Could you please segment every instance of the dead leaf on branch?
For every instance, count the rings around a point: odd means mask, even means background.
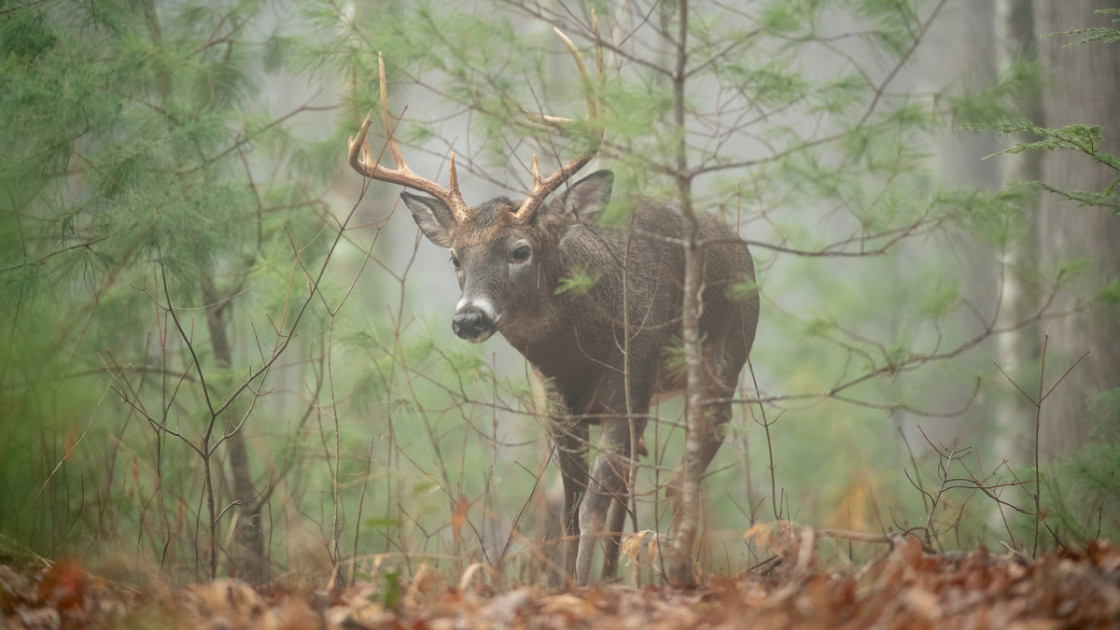
[[[461,531],[462,527],[468,520],[470,501],[464,497],[460,497],[457,501],[451,518],[453,538],[455,544],[459,544],[461,540]]]
[[[797,524],[787,520],[780,520],[770,523],[758,522],[743,534],[743,539],[748,542],[753,542],[762,549],[768,550],[771,554],[781,556],[789,552],[796,542],[797,538]]]

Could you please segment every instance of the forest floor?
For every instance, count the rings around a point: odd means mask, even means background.
[[[1120,548],[1100,541],[1083,550],[1062,549],[1030,561],[1019,554],[994,554],[982,548],[961,554],[930,554],[916,539],[900,540],[882,557],[863,566],[839,571],[823,566],[814,553],[793,549],[769,563],[765,574],[751,573],[732,578],[708,576],[696,590],[608,585],[568,590],[548,590],[525,586],[499,590],[482,587],[456,588],[432,572],[420,571],[412,581],[359,582],[345,588],[324,589],[276,586],[258,591],[237,580],[224,579],[183,589],[119,584],[88,573],[74,561],[39,562],[37,567],[0,566],[0,630],[51,628],[354,629],[523,628],[841,628],[1120,628]]]

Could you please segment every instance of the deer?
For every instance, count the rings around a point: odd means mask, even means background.
[[[366,117],[357,135],[349,139],[348,164],[362,176],[426,194],[399,193],[423,236],[448,251],[461,292],[451,323],[455,336],[478,344],[498,333],[527,360],[547,386],[551,403],[549,430],[563,485],[564,571],[580,585],[588,584],[596,547],[603,548],[602,580],[613,580],[618,568],[620,536],[629,510],[631,457],[648,455],[642,437],[654,400],[685,392],[685,376],[671,358],[681,339],[684,260],[681,209],[676,201],[634,197],[629,227],[611,229],[599,226],[595,220],[611,200],[614,176],[610,170],[600,170],[569,183],[599,152],[603,137],[601,125],[595,142],[544,178],[534,154],[531,169],[533,188],[523,200],[500,196],[473,207],[463,201],[451,153],[447,188],[412,172],[396,140],[388,103],[384,63],[379,54],[381,115],[387,148],[397,167],[391,170],[374,158],[367,139],[372,113]],[[719,217],[700,215],[697,236],[703,244],[700,328],[703,347],[704,444],[701,469],[706,469],[722,444],[738,380],[753,343],[759,315],[759,294],[730,291],[731,286],[754,282],[754,264],[746,244]],[[575,60],[585,86],[594,86],[580,51],[560,30],[554,28]],[[679,523],[682,468],[677,467],[667,491]],[[598,126],[604,104],[588,92],[586,117],[589,128]],[[596,280],[584,291],[557,291],[563,280],[578,275]],[[563,125],[574,121],[552,117],[537,117],[546,124]],[[590,426],[600,427],[597,448],[590,447]],[[602,82],[602,53],[596,30],[597,69]]]

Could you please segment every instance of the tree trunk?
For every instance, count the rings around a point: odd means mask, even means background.
[[[1114,8],[1115,3],[1107,0],[1035,0],[1033,4],[1039,59],[1049,74],[1049,83],[1042,100],[1044,117],[1041,123],[1050,128],[1077,123],[1102,125],[1105,141],[1102,150],[1114,154],[1120,153],[1120,125],[1116,114],[1120,97],[1120,47],[1114,44],[1092,43],[1063,48],[1073,38],[1063,36],[1042,38],[1044,34],[1091,26],[1111,26],[1109,15],[1095,15],[1094,10]],[[1046,461],[1067,456],[1090,440],[1092,426],[1087,407],[1097,393],[1120,386],[1120,321],[1103,307],[1094,304],[1072,316],[1050,322],[1046,388],[1052,384],[1085,351],[1091,352],[1043,404],[1040,450]],[[1055,306],[1060,310],[1072,306],[1074,297],[1091,298],[1103,284],[1120,276],[1120,218],[1098,208],[1081,208],[1052,194],[1045,194],[1041,201],[1037,230],[1042,270],[1054,270],[1065,260],[1086,260],[1090,267],[1064,292],[1068,297]],[[1104,191],[1117,174],[1079,154],[1051,151],[1044,154],[1042,180],[1061,190]]]
[[[239,506],[231,553],[231,573],[254,585],[263,584],[267,578],[267,558],[261,526],[261,509],[260,494],[253,489],[248,452],[242,433],[236,426],[239,421],[232,407],[224,411],[224,432],[229,435],[225,439],[234,487],[234,500]],[[206,311],[207,324],[216,365],[222,370],[228,370],[232,364],[232,352],[226,329],[224,313],[229,301],[218,292],[211,272],[201,278],[201,288]],[[153,44],[159,44],[163,38],[155,0],[145,0],[142,7]],[[171,91],[172,79],[170,72],[161,66],[159,81],[161,100],[166,100]],[[211,555],[211,573],[216,569],[216,555]]]
[[[1009,245],[1003,260],[1001,325],[1009,325],[1029,319],[1038,308],[1039,296],[1034,284],[1024,278],[1020,269],[1035,269],[1032,259],[1038,250],[1038,239],[1034,232],[1037,221],[1038,206],[1025,209],[1029,232],[1021,241]],[[1006,383],[1006,394],[996,407],[996,433],[994,444],[997,460],[1022,463],[1032,460],[1035,410],[1032,404],[1010,385]],[[997,72],[1004,72],[1019,59],[1035,60],[1037,56],[1032,5],[1028,0],[997,0],[995,13],[996,65]],[[1022,386],[1035,380],[1027,375],[1036,368],[1041,349],[1040,327],[1032,326],[998,337],[997,363]],[[1002,186],[1042,179],[1042,152],[1024,152],[1001,156],[999,179]],[[1041,90],[1033,89],[1018,105],[1020,114],[1033,121],[1042,121]],[[1015,142],[1029,142],[1036,139],[1023,132],[1009,139]]]
[[[254,586],[266,583],[268,576],[268,565],[261,520],[261,494],[254,489],[248,451],[244,436],[244,427],[237,427],[240,420],[235,410],[238,406],[233,404],[223,412],[224,420],[220,425],[227,436],[225,441],[233,486],[234,501],[239,506],[230,551],[230,573]],[[222,370],[228,370],[232,364],[232,351],[226,330],[224,313],[227,302],[216,289],[213,276],[207,274],[203,280],[203,298],[206,305],[207,322],[216,365]]]
[[[707,422],[701,388],[702,370],[702,353],[699,326],[700,310],[701,254],[697,236],[697,220],[692,202],[691,179],[689,171],[685,129],[685,103],[689,6],[687,0],[679,0],[677,20],[676,65],[673,77],[674,117],[679,139],[676,154],[676,182],[682,217],[682,241],[684,252],[684,270],[682,320],[682,336],[686,370],[685,447],[681,468],[682,473],[675,533],[667,558],[667,574],[671,585],[689,587],[696,585],[691,556],[699,521],[700,503],[700,485],[704,462],[702,457],[708,433],[703,425]]]

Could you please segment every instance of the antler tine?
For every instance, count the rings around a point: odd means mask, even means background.
[[[539,167],[536,153],[534,154],[532,160],[531,173],[533,177],[534,185],[534,189],[542,184],[542,178],[539,169]]]
[[[515,218],[522,222],[530,221],[547,197],[592,160],[602,145],[604,130],[600,122],[603,111],[602,95],[605,78],[604,61],[597,17],[592,12],[592,24],[595,35],[596,67],[599,82],[593,83],[581,53],[571,40],[557,28],[553,29],[565,44],[576,63],[586,90],[587,116],[586,121],[596,135],[593,145],[588,149],[563,165],[554,173],[546,178],[542,178],[539,169],[537,155],[533,155],[532,172],[534,182],[533,190],[514,213]],[[541,121],[554,124],[570,124],[573,120],[551,117],[538,117]]]
[[[599,113],[595,97],[596,91],[591,82],[586,65],[581,53],[571,40],[561,31],[557,27],[553,27],[554,32],[560,37],[572,56],[577,66],[586,91],[586,101],[588,113],[588,122]],[[596,34],[596,42],[598,42],[598,34],[597,19],[593,18],[593,24]]]
[[[372,121],[371,114],[367,114],[356,137],[348,138],[348,160],[351,167],[360,174],[369,178],[400,185],[427,193],[445,203],[452,211],[457,221],[461,223],[469,217],[469,210],[460,193],[454,163],[454,154],[451,155],[449,171],[449,189],[417,175],[408,167],[395,136],[393,123],[389,112],[385,70],[382,56],[379,52],[378,57],[382,124],[385,130],[387,146],[397,167],[395,170],[384,167],[374,158],[368,142],[367,134]]]

